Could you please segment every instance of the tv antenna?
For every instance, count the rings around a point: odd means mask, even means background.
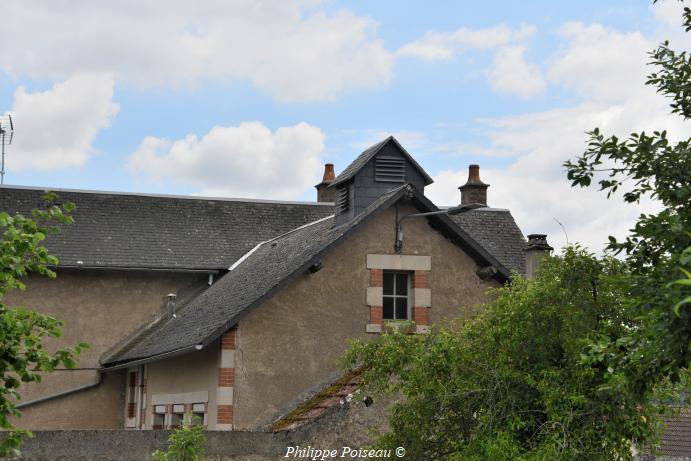
[[[0,118],[0,138],[1,152],[0,175],[0,185],[4,184],[5,166],[5,146],[9,146],[12,142],[14,129],[11,115],[7,114],[6,116]]]

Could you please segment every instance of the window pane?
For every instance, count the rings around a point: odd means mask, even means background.
[[[407,298],[396,298],[396,319],[405,320],[408,316],[408,307]]]
[[[384,272],[383,291],[384,295],[392,295],[393,293],[394,279],[394,274],[390,272]]]
[[[383,300],[383,318],[386,319],[394,319],[394,299],[392,298],[384,297]]]
[[[407,290],[408,284],[408,274],[402,273],[397,273],[396,276],[396,295],[401,295],[406,296],[408,289]]]

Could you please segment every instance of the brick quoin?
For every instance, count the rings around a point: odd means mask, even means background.
[[[381,306],[371,306],[370,309],[370,324],[377,324],[381,325],[383,322],[383,307]]]
[[[230,350],[235,350],[235,329],[232,329],[222,335],[221,340],[221,349]]]
[[[428,325],[427,311],[427,307],[414,307],[414,320],[417,325],[421,325],[424,326]]]
[[[383,269],[370,269],[370,286],[373,287],[383,287]]]
[[[234,387],[234,368],[219,368],[218,385],[220,387]]]
[[[424,271],[416,270],[414,273],[413,288],[425,288],[429,287],[427,285],[428,271]]]
[[[233,405],[217,405],[217,424],[232,424],[233,416]]]

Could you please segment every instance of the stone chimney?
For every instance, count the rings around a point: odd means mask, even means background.
[[[538,267],[541,259],[549,255],[553,249],[547,242],[546,234],[530,234],[528,237],[528,242],[525,249],[526,269],[526,277],[529,279],[533,278]]]
[[[327,187],[335,180],[334,165],[330,163],[326,163],[323,178],[321,183],[317,184],[315,187],[317,190],[317,202],[335,202],[336,196],[336,189]]]
[[[469,165],[469,174],[467,182],[462,186],[458,187],[461,192],[461,205],[476,203],[487,206],[487,189],[489,185],[482,182],[480,178],[480,165]]]

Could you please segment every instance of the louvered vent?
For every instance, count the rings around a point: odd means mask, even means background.
[[[403,159],[396,157],[377,157],[375,160],[375,180],[378,182],[388,182],[401,183],[405,182],[405,162]]]
[[[349,206],[349,187],[345,186],[338,189],[337,196],[337,207],[338,211],[343,212],[347,210]]]

